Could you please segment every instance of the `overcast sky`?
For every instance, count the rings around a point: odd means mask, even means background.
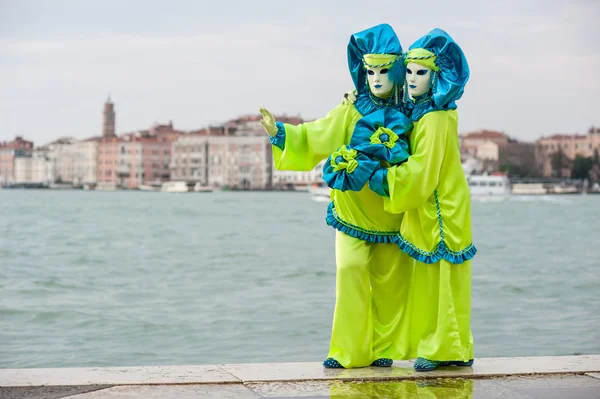
[[[421,36],[437,26],[447,31],[464,50],[472,71],[463,98],[458,102],[460,133],[485,128],[499,130],[521,140],[532,141],[541,136],[557,133],[586,133],[590,125],[600,126],[600,2],[595,0],[409,1],[373,1],[199,0],[0,0],[0,142],[21,134],[39,146],[61,136],[89,137],[101,134],[102,108],[109,92],[115,105],[118,134],[172,121],[177,129],[190,130],[221,123],[241,115],[257,113],[261,104],[275,113],[299,114],[305,118],[320,118],[340,102],[343,93],[353,87],[347,68],[346,47],[350,34],[384,22],[393,25],[405,50]]]

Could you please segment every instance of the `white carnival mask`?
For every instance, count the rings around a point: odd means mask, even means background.
[[[389,71],[389,66],[383,67],[366,67],[367,76],[369,87],[373,95],[377,97],[383,97],[391,92],[393,88],[394,84],[390,78]]]
[[[427,93],[429,89],[430,82],[432,77],[432,69],[417,63],[411,63],[406,64],[406,83],[408,90],[409,95],[413,98],[420,96]]]

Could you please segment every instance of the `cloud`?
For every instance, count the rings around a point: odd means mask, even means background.
[[[41,142],[63,135],[86,137],[99,133],[102,102],[110,91],[117,107],[117,131],[122,132],[148,127],[152,122],[173,119],[178,128],[192,129],[257,111],[258,105],[264,105],[276,112],[299,113],[308,118],[324,116],[352,86],[346,64],[346,46],[349,34],[381,22],[389,22],[396,30],[405,48],[436,25],[447,30],[463,48],[470,63],[472,75],[464,96],[459,103],[462,131],[485,127],[501,129],[516,137],[532,139],[549,132],[582,131],[592,124],[600,124],[597,114],[600,85],[596,70],[600,70],[598,7],[591,2],[560,3],[554,2],[514,2],[461,2],[451,9],[431,3],[426,24],[406,13],[411,11],[397,2],[386,1],[371,5],[361,2],[346,1],[343,14],[339,5],[320,1],[288,7],[264,1],[248,6],[241,5],[228,16],[223,5],[212,7],[195,16],[197,9],[190,5],[182,10],[171,9],[164,15],[147,13],[162,7],[159,1],[137,10],[129,3],[114,3],[115,10],[94,9],[97,18],[83,20],[70,8],[65,16],[52,19],[52,8],[44,8],[49,17],[37,24],[22,16],[23,25],[31,32],[15,31],[0,38],[0,127],[4,140],[20,132]],[[122,12],[107,20],[120,7]]]

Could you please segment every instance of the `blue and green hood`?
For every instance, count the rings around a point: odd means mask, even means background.
[[[411,120],[415,121],[419,119],[427,112],[438,110],[456,109],[456,101],[461,98],[470,75],[470,71],[467,60],[462,50],[449,34],[437,27],[411,45],[404,61],[407,64],[413,62],[431,67],[428,60],[411,59],[411,51],[418,49],[424,49],[436,55],[434,61],[438,69],[433,78],[431,91],[412,102],[405,93],[404,97],[406,104],[410,109]]]

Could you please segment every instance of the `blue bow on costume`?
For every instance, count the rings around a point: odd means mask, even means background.
[[[372,113],[360,119],[356,124],[350,144],[355,149],[373,159],[385,161],[393,165],[399,164],[407,160],[409,156],[408,134],[413,126],[412,122],[402,113],[394,109],[387,108]]]
[[[375,170],[380,167],[380,162],[372,159],[356,150],[343,145],[327,159],[323,167],[323,179],[330,188],[342,191],[361,191]]]

